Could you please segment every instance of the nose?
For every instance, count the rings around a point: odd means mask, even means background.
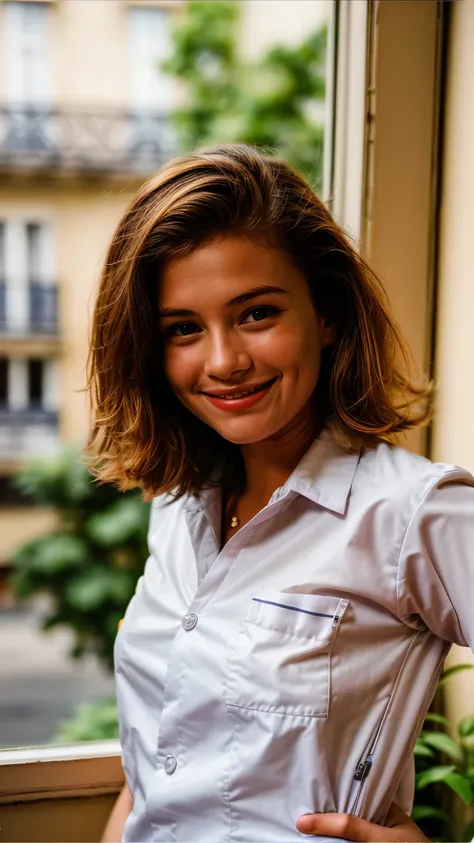
[[[218,331],[209,336],[207,345],[204,369],[206,376],[223,381],[228,380],[237,373],[242,372],[246,372],[251,366],[251,359],[248,353],[242,346],[238,338],[231,332]]]

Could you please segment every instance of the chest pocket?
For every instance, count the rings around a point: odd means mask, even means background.
[[[230,656],[225,700],[228,706],[285,714],[326,718],[329,712],[331,651],[348,601],[336,597],[273,591],[266,591],[255,596],[250,602],[249,609]]]

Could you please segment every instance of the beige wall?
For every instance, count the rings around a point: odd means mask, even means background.
[[[241,37],[241,48],[244,56],[251,59],[256,59],[269,47],[276,43],[286,42],[290,45],[296,44],[307,36],[311,31],[315,30],[328,21],[331,11],[331,2],[327,0],[264,0],[245,0],[242,4]]]
[[[61,300],[60,324],[64,343],[61,361],[61,381],[60,434],[67,440],[80,440],[86,435],[88,424],[86,396],[80,390],[84,389],[86,378],[85,370],[88,344],[88,336],[97,280],[109,241],[120,217],[135,191],[122,192],[106,190],[100,192],[86,189],[76,189],[67,192],[57,198],[58,234],[58,253],[60,270]]]
[[[29,843],[34,840],[38,843],[70,843],[98,843],[116,798],[116,795],[102,795],[76,799],[45,800],[37,803],[31,802],[0,806],[0,812],[2,828],[2,837],[6,843]]]
[[[96,106],[121,109],[128,106],[129,101],[125,58],[128,46],[126,25],[127,3],[110,0],[69,0],[54,4],[55,45],[53,74],[55,82],[56,103],[70,107],[92,108]],[[108,37],[104,40],[103,33],[108,33]]]
[[[439,274],[436,374],[438,409],[434,431],[434,456],[438,459],[453,461],[474,470],[474,376],[471,371],[474,357],[474,335],[472,325],[474,306],[474,263],[472,250],[474,226],[474,123],[473,99],[474,73],[474,0],[453,4],[446,104]]]
[[[48,189],[25,185],[0,191],[0,215],[14,216],[49,217],[55,224],[56,269],[59,286],[60,321],[59,370],[60,392],[59,412],[60,422],[59,434],[63,441],[82,443],[86,440],[89,425],[87,398],[83,391],[86,381],[86,364],[90,318],[94,300],[94,293],[102,261],[114,229],[123,211],[135,193],[136,185],[131,184],[127,190],[98,184],[75,186],[65,182]],[[0,508],[0,565],[4,564],[19,545],[55,528],[57,521],[55,513],[40,507],[28,508],[8,508]],[[9,354],[15,347],[10,343]]]
[[[57,515],[55,510],[44,507],[32,507],[27,509],[23,508],[3,507],[0,512],[0,529],[1,533],[0,554],[0,567],[4,560],[9,558],[17,549],[21,540],[22,544],[34,539],[39,535],[54,530],[57,524]]]
[[[432,223],[436,192],[433,180],[433,161],[436,148],[437,54],[438,11],[436,4],[409,0],[385,0],[376,10],[370,27],[366,85],[371,94],[367,104],[370,117],[366,121],[366,157],[362,198],[362,243],[372,266],[386,287],[396,319],[413,355],[414,371],[425,372],[428,367],[433,304],[432,297],[432,262],[430,257],[434,234]],[[400,438],[400,444],[422,454],[425,450],[424,431],[417,429]]]
[[[175,12],[181,4],[181,0],[130,0],[50,0],[51,18],[51,49],[53,100],[56,106],[83,109],[101,108],[123,110],[130,106],[130,95],[128,65],[128,39],[127,12],[130,5],[166,7]],[[0,40],[2,36],[3,11],[4,0],[0,0]],[[3,90],[3,66],[0,61],[0,98]]]
[[[27,185],[0,191],[0,215],[50,218],[55,226],[56,265],[59,288],[60,316],[60,434],[66,440],[83,440],[87,431],[87,412],[85,395],[81,392],[85,385],[89,326],[97,280],[107,247],[119,218],[135,193],[136,185],[131,185],[127,190],[94,184],[72,185],[64,181],[47,190]]]
[[[83,442],[88,432],[87,399],[83,392],[90,322],[95,286],[107,245],[120,216],[138,187],[138,181],[119,186],[114,182],[61,178],[41,182],[36,179],[10,177],[0,188],[0,214],[50,217],[54,223],[57,273],[59,294],[61,344],[59,349],[60,405],[60,435],[63,440]],[[51,48],[54,103],[59,107],[89,110],[124,110],[130,106],[127,10],[132,5],[150,5],[166,7],[177,13],[184,4],[179,0],[68,0],[51,0]],[[242,4],[241,47],[248,57],[257,58],[263,49],[276,42],[295,43],[326,20],[332,5],[326,0],[271,0],[246,0]],[[34,518],[23,510],[0,510],[0,565],[15,547],[15,533],[23,541],[24,531],[20,525],[28,523],[28,538],[51,527],[51,516],[36,510]],[[2,34],[2,16],[4,1],[0,0],[0,45]],[[2,64],[0,60],[0,103],[2,96]]]
[[[435,421],[432,458],[439,460],[453,462],[474,470],[474,376],[472,370],[474,355],[474,334],[472,324],[474,308],[474,263],[472,253],[474,225],[474,118],[472,94],[474,83],[474,0],[452,4],[446,100],[442,198],[441,207],[436,372],[437,394],[437,412]],[[455,725],[461,716],[474,713],[474,669],[453,677],[447,688],[447,702],[448,714]],[[474,662],[471,651],[464,648],[454,648],[449,662]]]

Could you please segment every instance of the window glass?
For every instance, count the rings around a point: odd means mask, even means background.
[[[0,157],[7,176],[0,188],[0,747],[117,737],[112,655],[117,629],[147,558],[146,533],[149,508],[135,492],[123,494],[92,482],[79,454],[88,432],[88,407],[84,393],[89,323],[97,277],[112,231],[140,185],[169,158],[203,143],[245,141],[273,149],[287,158],[322,192],[327,27],[331,25],[332,3],[325,0],[219,0],[214,3],[125,4],[122,0],[96,0],[92,3],[4,2],[4,121],[0,135]]]
[[[40,247],[41,225],[36,222],[32,223],[30,222],[26,224],[26,237],[27,259],[27,268],[29,280],[33,280],[38,273],[41,259]]]
[[[5,24],[4,34],[5,40],[5,70],[6,100],[13,104],[43,104],[49,102],[51,97],[51,87],[49,37],[49,20],[50,9],[48,3],[26,2],[8,2],[4,4]]]
[[[28,362],[28,401],[30,407],[43,407],[43,370],[44,364],[43,360],[31,359]]]
[[[4,278],[4,264],[5,256],[4,258],[5,242],[5,229],[4,222],[0,220],[0,282],[2,282]]]
[[[130,55],[130,82],[132,106],[136,109],[143,108],[169,110],[173,103],[173,96],[172,83],[169,76],[160,71],[160,62],[169,56],[171,47],[170,22],[170,13],[168,9],[133,6],[128,9],[129,23]]]
[[[0,357],[0,409],[4,408],[8,402],[8,359],[4,357]]]

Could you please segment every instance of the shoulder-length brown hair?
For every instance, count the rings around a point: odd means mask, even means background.
[[[317,311],[337,330],[333,347],[325,350],[316,395],[319,423],[330,421],[334,435],[344,448],[373,447],[377,442],[426,420],[429,411],[427,385],[410,383],[407,353],[392,318],[380,283],[307,183],[285,162],[244,145],[226,145],[203,150],[169,162],[142,187],[120,221],[107,254],[96,301],[88,366],[88,385],[92,407],[92,424],[88,450],[93,456],[97,477],[122,489],[141,485],[148,497],[161,492],[194,493],[215,480],[231,487],[242,467],[240,450],[189,412],[175,396],[163,372],[157,326],[157,290],[161,264],[172,257],[185,254],[216,235],[237,233],[260,238],[284,250],[306,278]]]

